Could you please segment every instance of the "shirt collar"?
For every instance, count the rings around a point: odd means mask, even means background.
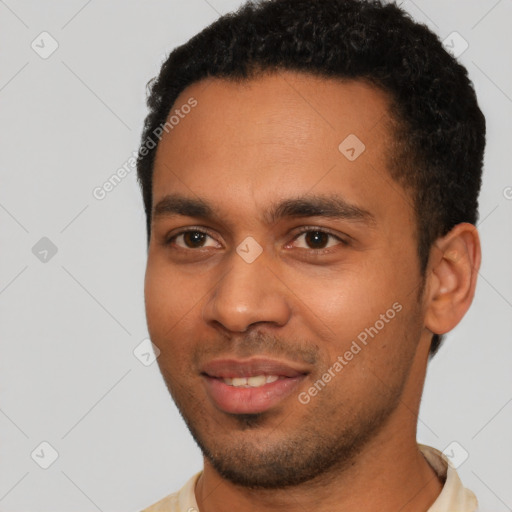
[[[444,483],[442,491],[436,500],[428,510],[427,512],[476,512],[478,508],[478,502],[473,492],[463,486],[455,468],[447,456],[438,450],[432,447],[418,443],[418,447],[425,458],[440,479]]]

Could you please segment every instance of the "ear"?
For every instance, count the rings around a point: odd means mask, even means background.
[[[477,229],[474,225],[467,223],[457,224],[447,235],[435,241],[430,253],[425,300],[425,327],[435,334],[443,334],[454,328],[460,321],[469,308],[474,296],[478,272],[481,261],[481,248]]]

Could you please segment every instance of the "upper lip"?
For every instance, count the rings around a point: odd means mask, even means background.
[[[252,358],[247,360],[227,359],[218,359],[209,362],[202,367],[201,373],[211,377],[220,378],[249,377],[261,375],[274,375],[288,377],[295,377],[307,374],[308,371],[286,362],[264,358]]]

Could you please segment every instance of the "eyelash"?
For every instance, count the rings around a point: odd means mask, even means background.
[[[349,242],[332,233],[326,229],[314,226],[307,226],[295,235],[292,242],[296,240],[302,235],[313,232],[321,233],[337,240],[343,246],[348,246]],[[189,233],[202,233],[214,239],[213,235],[207,230],[203,228],[189,227],[174,234],[165,240],[164,245],[171,245],[174,240],[181,235]],[[301,248],[316,255],[327,254],[333,251],[334,247],[327,247],[329,248],[313,249],[310,248],[306,249]],[[177,246],[179,250],[192,251],[202,249],[202,247],[195,248],[186,248]]]

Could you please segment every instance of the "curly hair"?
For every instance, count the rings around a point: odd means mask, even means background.
[[[145,208],[148,242],[151,232],[153,166],[158,143],[152,140],[160,132],[178,96],[186,87],[209,76],[238,81],[249,80],[260,74],[283,70],[297,71],[331,79],[363,80],[385,92],[389,97],[394,143],[388,154],[388,168],[391,178],[408,190],[415,213],[419,264],[424,278],[431,247],[437,238],[446,234],[459,222],[476,224],[485,144],[485,119],[478,105],[475,92],[465,68],[445,50],[439,38],[424,25],[416,22],[396,4],[377,0],[259,0],[247,2],[236,11],[222,16],[188,41],[172,51],[162,66],[159,75],[149,82],[147,103],[149,112],[145,120],[137,163],[137,171]],[[437,353],[443,337],[434,333],[431,344],[430,357]]]

